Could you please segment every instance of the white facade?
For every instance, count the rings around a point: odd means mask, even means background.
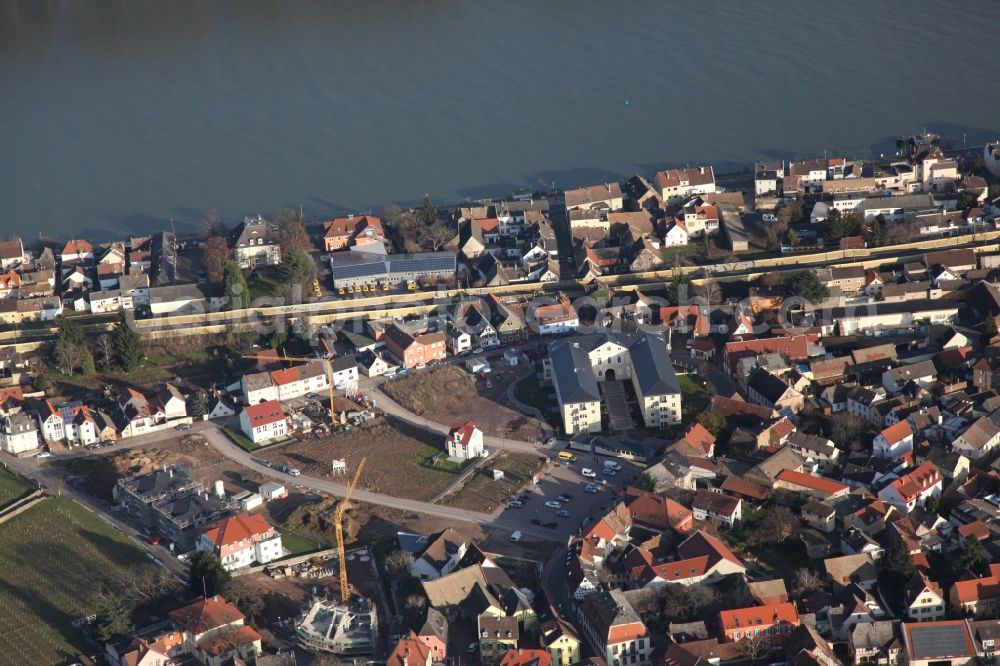
[[[469,422],[452,430],[446,442],[449,457],[465,460],[486,456],[483,440],[483,432]]]
[[[252,426],[246,408],[240,415],[240,421],[242,432],[255,443],[259,443],[268,441],[272,439],[283,437],[287,435],[287,420],[283,417]]]
[[[33,420],[25,415],[11,415],[3,418],[2,427],[0,431],[0,448],[11,454],[16,455],[37,449],[39,445],[38,432]]]

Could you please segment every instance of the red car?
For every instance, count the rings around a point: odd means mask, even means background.
[[[147,541],[148,541],[150,545],[154,545],[154,546],[159,544],[159,538],[153,535],[147,535]]]

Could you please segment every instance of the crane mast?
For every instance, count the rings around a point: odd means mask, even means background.
[[[345,496],[337,508],[335,514],[335,529],[338,552],[340,585],[342,601],[345,605],[349,602],[350,594],[350,588],[347,574],[346,561],[346,552],[343,528],[343,518],[350,499],[360,478],[368,458],[362,458],[359,464]]]

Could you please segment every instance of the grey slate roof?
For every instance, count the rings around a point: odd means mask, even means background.
[[[641,335],[629,347],[629,351],[632,361],[633,373],[641,391],[644,396],[664,394],[677,394],[681,392],[664,340],[658,336],[646,333]]]
[[[600,401],[600,392],[586,352],[575,339],[564,339],[556,342],[550,348],[550,357],[553,380],[558,392],[563,404]]]

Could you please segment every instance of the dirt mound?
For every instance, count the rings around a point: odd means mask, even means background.
[[[298,532],[315,539],[329,543],[335,543],[336,537],[334,519],[340,502],[337,498],[302,505],[296,508],[285,521],[285,525],[293,531]],[[355,540],[359,532],[367,521],[367,515],[352,503],[344,514],[344,530],[346,542],[351,542]]]

